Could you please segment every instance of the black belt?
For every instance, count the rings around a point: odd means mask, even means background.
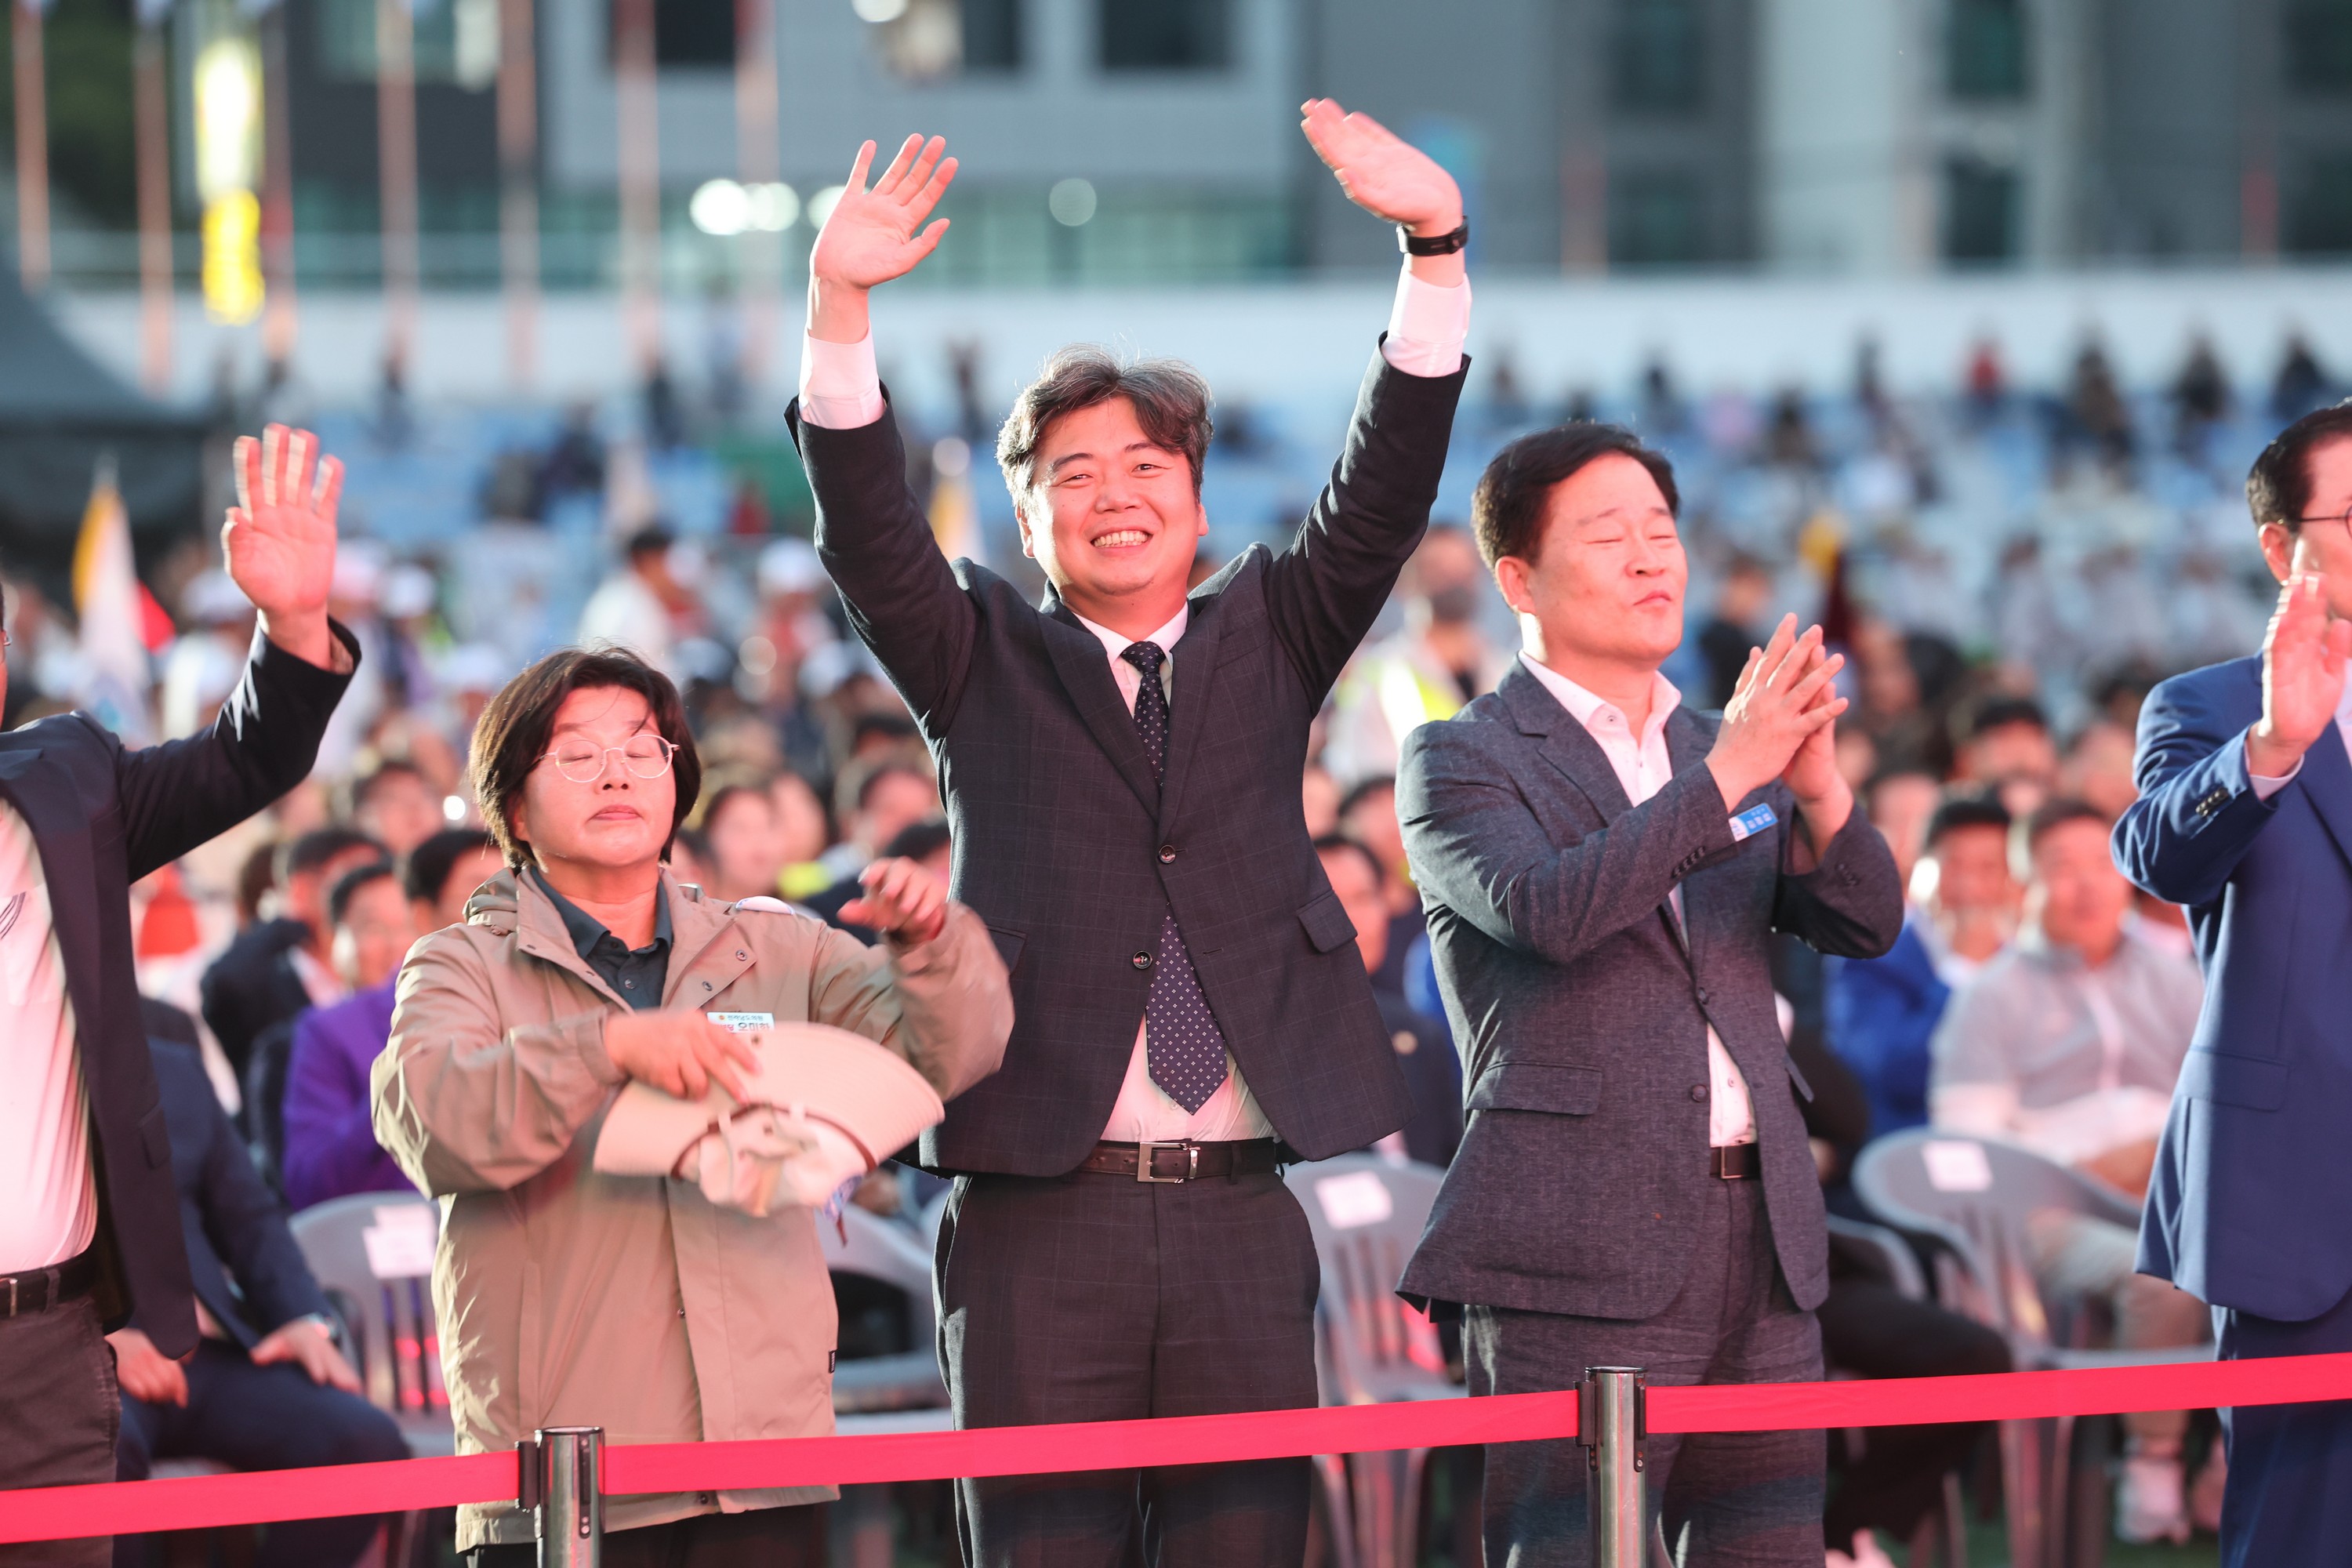
[[[94,1249],[88,1249],[61,1264],[0,1276],[0,1319],[44,1311],[89,1293],[97,1281],[98,1270]]]
[[[1761,1175],[1760,1147],[1755,1142],[1714,1146],[1710,1149],[1710,1167],[1713,1176],[1727,1180],[1755,1179]]]
[[[1077,1172],[1123,1177],[1145,1184],[1179,1184],[1198,1180],[1276,1173],[1279,1167],[1277,1139],[1267,1139],[1229,1142],[1102,1142],[1076,1168]]]

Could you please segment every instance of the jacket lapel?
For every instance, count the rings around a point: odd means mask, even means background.
[[[1672,772],[1676,778],[1704,766],[1712,743],[1712,730],[1685,707],[1677,707],[1668,719],[1664,735]],[[1688,875],[1679,885],[1682,897],[1682,918],[1678,934],[1685,956],[1696,969],[1699,961],[1700,930],[1699,910],[1703,898],[1698,885],[1704,870]]]
[[[1040,621],[1041,632],[1060,680],[1087,726],[1145,806],[1158,812],[1161,791],[1153,775],[1134,721],[1109,669],[1103,646],[1050,591]]]
[[[2352,860],[2352,758],[2348,758],[2343,736],[2332,719],[2318,739],[2305,751],[2302,775],[2303,792],[2342,854]]]
[[[100,1021],[106,1016],[98,967],[100,942],[95,900],[81,891],[94,887],[94,866],[84,804],[71,792],[60,770],[37,766],[43,753],[37,744],[23,744],[18,737],[0,737],[0,795],[12,803],[31,831],[47,887],[52,922],[65,965],[68,993],[85,1041],[94,1041],[101,1036]],[[96,1052],[83,1050],[83,1071],[94,1076],[105,1070]]]
[[[1176,819],[1180,796],[1189,775],[1189,759],[1195,754],[1205,732],[1208,692],[1217,659],[1223,625],[1219,593],[1204,592],[1190,599],[1187,626],[1172,656],[1171,724],[1166,774],[1160,803],[1160,820],[1164,827]]]
[[[1523,665],[1515,661],[1496,690],[1523,734],[1542,739],[1538,752],[1588,798],[1606,823],[1612,823],[1633,806],[1613,768],[1599,744]]]

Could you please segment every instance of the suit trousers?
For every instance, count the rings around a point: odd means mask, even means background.
[[[153,1405],[128,1395],[122,1400],[116,1479],[144,1480],[157,1459],[196,1457],[223,1462],[243,1471],[404,1460],[410,1452],[392,1417],[360,1395],[314,1383],[299,1366],[286,1362],[257,1366],[243,1349],[225,1341],[205,1340],[184,1368],[189,1395],[185,1406]],[[378,1515],[277,1521],[265,1527],[256,1568],[341,1568],[356,1560],[378,1528]],[[136,1568],[147,1561],[144,1537],[117,1538],[116,1568]]]
[[[604,1534],[602,1544],[603,1568],[820,1568],[828,1561],[824,1505],[804,1505],[731,1513],[711,1513]],[[466,1568],[538,1568],[539,1548],[533,1543],[481,1546],[466,1554]]]
[[[2229,1466],[2219,1533],[2222,1568],[2276,1568],[2352,1562],[2352,1402],[2336,1401],[2223,1409],[2221,1414]],[[2226,1359],[2352,1352],[2352,1294],[2316,1318],[2304,1321],[2282,1321],[2225,1308],[2213,1310],[2218,1356]]]
[[[1056,1177],[959,1176],[940,1235],[936,1268],[942,1366],[960,1427],[1195,1415],[1315,1405],[1318,1396],[1312,1324],[1320,1276],[1307,1218],[1278,1175],[1267,1173],[1163,1185],[1087,1173]],[[1121,1568],[1138,1561],[1171,1567],[1299,1563],[1304,1553],[1311,1492],[1311,1461],[1301,1459],[965,1480],[957,1487],[957,1522],[967,1568]]]
[[[1472,1305],[1466,1313],[1465,1348],[1469,1390],[1475,1396],[1572,1388],[1591,1365],[1642,1366],[1651,1385],[1809,1381],[1822,1376],[1821,1337],[1814,1315],[1796,1307],[1780,1274],[1759,1182],[1712,1181],[1685,1280],[1665,1310],[1645,1320],[1609,1320]],[[1822,1560],[1826,1449],[1822,1432],[1652,1435],[1646,1440],[1646,1494],[1676,1563],[1711,1568],[1817,1568]],[[1590,1562],[1586,1450],[1572,1440],[1491,1445],[1487,1449],[1484,1500],[1486,1559],[1491,1568],[1584,1568]]]
[[[114,1361],[93,1300],[86,1296],[42,1311],[0,1321],[0,1488],[14,1489],[112,1481],[119,1410]],[[100,1537],[0,1546],[0,1568],[101,1568],[110,1561],[110,1538]]]

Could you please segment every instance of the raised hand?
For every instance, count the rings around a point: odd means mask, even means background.
[[[1757,788],[1789,772],[1798,762],[1799,750],[1814,733],[1827,730],[1847,704],[1829,690],[1844,656],[1822,656],[1819,626],[1797,634],[1795,616],[1785,616],[1764,649],[1753,650],[1737,684],[1707,762],[1730,811]],[[1819,754],[1807,760],[1803,775],[1808,784],[1823,784],[1811,771],[1820,764]],[[1826,758],[1829,775],[1835,777],[1833,752]]]
[[[870,190],[866,180],[877,150],[872,141],[861,145],[843,193],[819,234],[811,255],[811,331],[826,341],[856,342],[866,336],[865,293],[875,286],[905,275],[934,250],[950,225],[947,218],[925,223],[951,183],[959,165],[954,158],[944,156],[944,138],[910,136]]]
[[[1332,100],[1311,100],[1302,106],[1302,129],[1311,145],[1334,174],[1344,193],[1358,205],[1389,222],[1407,226],[1419,235],[1433,237],[1452,232],[1463,220],[1463,202],[1456,182],[1434,161],[1362,112],[1349,113]]]
[[[313,434],[272,424],[259,438],[239,437],[232,458],[239,503],[229,510],[222,535],[226,573],[258,610],[260,627],[271,642],[317,666],[340,664],[326,614],[336,553],[336,517],[343,468],[336,458],[320,456]]]
[[[845,921],[885,932],[909,945],[932,940],[945,927],[946,891],[939,878],[913,860],[900,858],[875,861],[860,875],[865,895],[844,905],[839,913]]]
[[[2347,655],[2352,655],[2352,622],[2329,619],[2322,575],[2306,571],[2288,578],[2267,629],[2263,648],[2263,714],[2247,736],[2249,771],[2261,776],[2278,777],[2293,772],[2304,753],[2333,719],[2344,688]]]

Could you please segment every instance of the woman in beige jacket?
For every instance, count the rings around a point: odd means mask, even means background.
[[[710,1203],[695,1181],[604,1174],[591,1165],[600,1125],[621,1085],[633,1079],[692,1100],[715,1080],[738,1092],[750,1050],[706,1013],[755,1014],[840,1026],[895,1049],[949,1098],[997,1068],[1013,1017],[1004,969],[982,925],[910,861],[877,862],[845,917],[887,933],[874,950],[794,911],[716,903],[667,877],[662,857],[699,787],[700,767],[672,683],[627,652],[568,650],[538,662],[492,700],[475,731],[472,768],[483,812],[508,862],[467,903],[466,921],[422,939],[403,967],[391,1038],[373,1074],[376,1136],[445,1213],[434,1279],[443,1358],[461,1453],[506,1449],[541,1426],[600,1425],[613,1443],[770,1438],[829,1433],[835,1314],[811,1211],[788,1207],[763,1218]],[[827,1500],[825,1488],[617,1498],[607,1509],[606,1563],[775,1563],[801,1531],[791,1506]],[[507,1504],[461,1509],[457,1544],[476,1568],[535,1562],[531,1518]]]

